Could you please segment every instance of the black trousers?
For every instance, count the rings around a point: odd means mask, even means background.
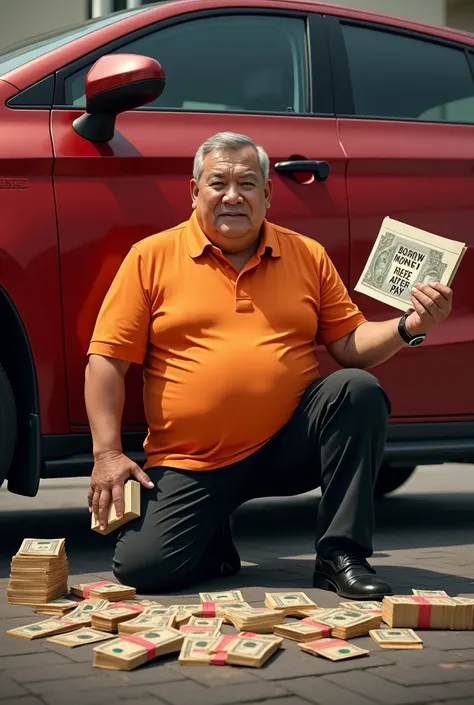
[[[356,549],[368,558],[372,553],[373,513],[373,489],[384,451],[390,403],[376,378],[367,372],[355,369],[344,369],[321,378],[308,387],[291,419],[270,441],[252,455],[234,464],[216,470],[197,472],[164,467],[151,468],[147,471],[156,487],[150,490],[142,488],[142,516],[124,526],[119,534],[113,564],[114,575],[121,583],[133,586],[141,593],[166,592],[181,589],[208,576],[208,550],[220,528],[234,510],[248,500],[261,497],[298,495],[321,486],[322,496],[319,506],[316,551],[321,553],[339,546]]]

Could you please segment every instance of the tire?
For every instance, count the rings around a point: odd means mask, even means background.
[[[394,467],[385,462],[383,462],[379,472],[374,492],[375,498],[381,498],[402,486],[411,476],[415,470],[417,466],[405,467]]]
[[[17,419],[15,398],[7,376],[2,366],[0,364],[0,488],[7,476],[11,463],[16,444],[17,436]]]

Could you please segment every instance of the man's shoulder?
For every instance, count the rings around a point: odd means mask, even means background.
[[[289,251],[296,249],[303,253],[306,252],[314,257],[318,259],[322,256],[325,251],[324,246],[316,240],[301,233],[284,227],[270,221],[269,223],[276,233],[282,250],[284,255],[286,249]]]
[[[174,248],[184,235],[187,221],[185,221],[168,229],[167,229],[148,236],[134,243],[132,247],[140,253],[145,258],[155,257],[161,253],[167,253]]]

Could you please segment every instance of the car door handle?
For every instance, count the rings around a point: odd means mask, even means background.
[[[275,170],[279,173],[289,175],[299,173],[312,173],[317,181],[324,181],[328,178],[330,169],[328,162],[317,160],[291,160],[275,163]]]

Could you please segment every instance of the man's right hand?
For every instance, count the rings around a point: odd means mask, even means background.
[[[150,490],[154,486],[149,477],[137,464],[121,452],[115,451],[110,451],[96,455],[91,480],[88,498],[89,511],[94,513],[95,518],[99,520],[99,526],[102,531],[107,527],[109,506],[113,500],[118,519],[122,516],[124,511],[124,485],[130,477],[136,480],[144,487]]]

